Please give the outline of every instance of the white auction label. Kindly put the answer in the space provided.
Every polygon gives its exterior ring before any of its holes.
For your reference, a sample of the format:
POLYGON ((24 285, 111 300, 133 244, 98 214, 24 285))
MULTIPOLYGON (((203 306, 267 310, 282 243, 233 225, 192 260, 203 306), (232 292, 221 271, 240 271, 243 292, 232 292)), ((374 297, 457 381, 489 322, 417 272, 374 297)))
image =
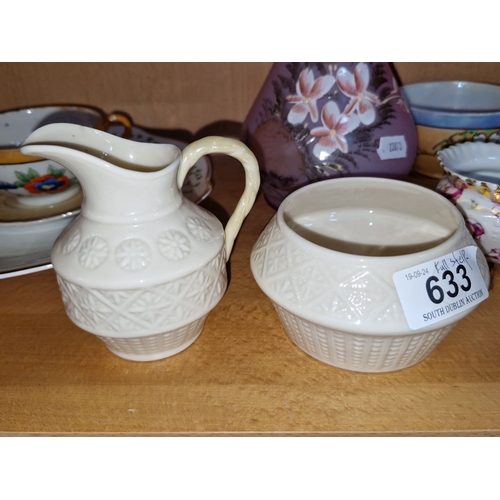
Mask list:
POLYGON ((477 305, 488 297, 488 288, 477 265, 476 253, 479 249, 475 246, 468 246, 439 258, 394 273, 393 278, 409 327, 413 330, 417 330, 433 324, 460 313, 477 305))
POLYGON ((386 160, 395 159, 406 158, 407 154, 407 146, 405 136, 401 135, 402 136, 391 136, 381 137, 379 142, 379 146, 377 150, 378 155, 381 160, 386 160))

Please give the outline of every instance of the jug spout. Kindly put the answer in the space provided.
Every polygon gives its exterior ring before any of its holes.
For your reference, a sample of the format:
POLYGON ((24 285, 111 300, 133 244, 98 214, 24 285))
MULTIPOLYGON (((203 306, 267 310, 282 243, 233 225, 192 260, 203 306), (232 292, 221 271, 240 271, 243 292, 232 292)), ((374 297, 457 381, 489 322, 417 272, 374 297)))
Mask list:
POLYGON ((58 162, 74 173, 81 185, 84 193, 82 213, 86 218, 105 223, 126 223, 151 221, 174 210, 183 200, 176 182, 177 171, 182 153, 176 145, 141 143, 117 137, 109 133, 78 125, 59 123, 44 126, 34 131, 26 140, 21 148, 21 152, 26 155, 41 157, 58 162))

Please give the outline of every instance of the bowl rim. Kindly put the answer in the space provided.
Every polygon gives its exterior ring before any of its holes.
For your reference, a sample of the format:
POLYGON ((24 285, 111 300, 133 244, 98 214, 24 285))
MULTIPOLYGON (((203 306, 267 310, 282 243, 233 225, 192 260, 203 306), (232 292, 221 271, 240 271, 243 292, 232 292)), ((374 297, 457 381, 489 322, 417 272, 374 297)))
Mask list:
MULTIPOLYGON (((326 180, 307 185, 290 194, 280 205, 273 219, 277 229, 281 231, 280 240, 290 238, 293 245, 303 249, 310 255, 312 261, 324 262, 326 256, 335 261, 336 266, 350 265, 368 272, 372 269, 377 269, 381 263, 388 264, 382 274, 386 277, 385 284, 396 291, 396 286, 392 279, 394 273, 438 258, 450 253, 450 247, 459 248, 474 244, 472 237, 466 228, 464 219, 459 210, 442 195, 428 188, 410 182, 386 178, 368 177, 349 177, 326 180), (456 225, 454 231, 443 241, 427 250, 395 256, 366 256, 346 253, 329 249, 311 242, 298 234, 285 222, 283 214, 291 197, 297 197, 297 193, 315 189, 320 185, 335 184, 340 187, 349 183, 356 186, 365 181, 388 184, 392 184, 396 188, 404 184, 415 190, 435 199, 452 214, 456 225)), ((394 336, 403 337, 421 334, 455 324, 468 314, 470 309, 453 317, 451 322, 449 318, 414 331, 409 328, 401 303, 397 301, 398 313, 391 323, 361 325, 344 319, 333 319, 321 313, 291 302, 270 285, 267 275, 261 275, 253 258, 254 251, 259 250, 254 246, 250 262, 252 273, 256 282, 267 297, 274 303, 300 319, 333 330, 338 329, 345 333, 369 336, 394 336)), ((476 244, 477 252, 481 251, 476 244)))
POLYGON ((463 80, 446 80, 442 81, 433 81, 417 82, 401 86, 401 91, 412 114, 416 124, 426 126, 438 128, 453 129, 469 128, 481 130, 500 127, 500 85, 482 82, 478 82, 463 80), (439 103, 434 104, 424 105, 418 102, 415 93, 422 89, 426 88, 431 89, 432 87, 441 88, 451 87, 463 89, 462 93, 475 89, 483 91, 491 91, 498 95, 498 105, 491 109, 461 110, 440 106, 439 103))
POLYGON ((307 185, 291 193, 280 205, 276 214, 278 225, 285 235, 289 236, 299 247, 310 246, 311 250, 323 256, 335 255, 336 259, 347 259, 352 262, 356 258, 361 262, 372 265, 383 262, 401 260, 401 266, 396 266, 401 269, 412 266, 416 260, 423 263, 432 258, 429 253, 443 255, 449 252, 441 253, 441 247, 448 246, 451 239, 459 236, 461 227, 464 223, 463 218, 458 209, 448 202, 443 196, 431 189, 409 182, 395 179, 374 177, 347 177, 343 178, 329 179, 307 185), (353 184, 355 188, 358 185, 367 183, 392 186, 396 191, 398 187, 406 187, 431 198, 448 210, 454 219, 455 228, 444 241, 430 248, 430 249, 390 256, 376 255, 353 254, 327 248, 317 244, 301 236, 290 227, 285 220, 284 213, 288 206, 295 198, 308 191, 313 191, 318 188, 330 185, 341 187, 345 185, 353 184))

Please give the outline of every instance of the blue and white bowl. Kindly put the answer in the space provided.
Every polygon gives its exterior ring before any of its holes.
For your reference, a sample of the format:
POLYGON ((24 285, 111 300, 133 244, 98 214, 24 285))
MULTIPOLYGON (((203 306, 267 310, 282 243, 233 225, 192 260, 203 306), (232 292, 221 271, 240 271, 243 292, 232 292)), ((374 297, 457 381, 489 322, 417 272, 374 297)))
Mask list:
POLYGON ((483 83, 458 81, 439 81, 410 84, 402 87, 402 91, 414 117, 416 124, 440 128, 465 129, 484 129, 500 127, 500 86, 483 83))
POLYGON ((500 142, 500 86, 485 83, 461 81, 438 81, 411 84, 402 87, 402 92, 413 116, 416 125, 418 149, 413 171, 430 178, 438 179, 443 175, 437 157, 437 153, 453 145, 469 142, 500 142))

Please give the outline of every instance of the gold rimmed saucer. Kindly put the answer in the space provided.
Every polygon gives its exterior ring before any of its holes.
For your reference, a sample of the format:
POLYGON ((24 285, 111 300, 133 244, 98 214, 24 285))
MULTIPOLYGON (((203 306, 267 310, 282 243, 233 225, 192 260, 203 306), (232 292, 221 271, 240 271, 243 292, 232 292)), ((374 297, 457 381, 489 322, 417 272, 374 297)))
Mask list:
POLYGON ((69 199, 61 202, 37 206, 23 204, 18 201, 18 197, 9 193, 0 192, 0 223, 7 222, 16 222, 33 221, 52 217, 79 209, 83 200, 83 196, 81 192, 69 199))

